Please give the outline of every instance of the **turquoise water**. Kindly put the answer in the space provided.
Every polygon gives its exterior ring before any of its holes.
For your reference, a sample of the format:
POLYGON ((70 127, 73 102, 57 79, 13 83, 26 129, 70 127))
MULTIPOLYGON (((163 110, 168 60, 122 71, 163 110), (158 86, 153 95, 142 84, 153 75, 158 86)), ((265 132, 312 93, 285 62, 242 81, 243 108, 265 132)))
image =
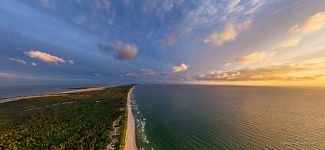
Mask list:
POLYGON ((137 133, 137 144, 140 149, 183 150, 187 150, 196 149, 200 150, 207 149, 237 149, 241 150, 260 149, 325 149, 325 89, 307 88, 262 87, 220 86, 184 85, 140 85, 135 88, 133 101, 134 101, 133 111, 136 117, 137 133))

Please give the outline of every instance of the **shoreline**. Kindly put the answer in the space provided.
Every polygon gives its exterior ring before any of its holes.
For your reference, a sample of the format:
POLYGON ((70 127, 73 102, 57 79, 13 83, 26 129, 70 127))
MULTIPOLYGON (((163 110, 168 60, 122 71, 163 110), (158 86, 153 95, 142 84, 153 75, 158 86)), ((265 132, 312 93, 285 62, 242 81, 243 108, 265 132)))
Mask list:
POLYGON ((104 89, 112 87, 113 86, 108 86, 106 87, 97 87, 87 88, 72 90, 62 92, 52 93, 43 94, 27 96, 19 96, 10 98, 6 98, 0 99, 0 104, 3 103, 14 101, 20 100, 23 99, 38 98, 38 97, 55 96, 59 96, 63 94, 75 93, 84 92, 100 90, 104 90, 104 89))
POLYGON ((134 117, 132 112, 131 101, 132 101, 131 96, 133 92, 134 88, 134 85, 130 90, 128 94, 127 101, 127 108, 128 112, 127 121, 127 127, 126 132, 125 143, 124 150, 137 150, 136 141, 135 124, 135 122, 134 117))

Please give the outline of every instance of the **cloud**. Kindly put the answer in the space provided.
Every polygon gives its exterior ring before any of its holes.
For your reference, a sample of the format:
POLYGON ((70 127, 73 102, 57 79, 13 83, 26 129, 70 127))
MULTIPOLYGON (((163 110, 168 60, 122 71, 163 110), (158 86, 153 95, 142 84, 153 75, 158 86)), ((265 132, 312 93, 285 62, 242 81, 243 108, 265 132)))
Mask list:
POLYGON ((262 2, 262 0, 251 0, 252 5, 256 5, 262 2))
POLYGON ((26 53, 29 57, 37 59, 45 62, 52 63, 65 63, 66 61, 62 58, 52 55, 48 54, 44 52, 33 50, 28 51, 30 52, 26 52, 26 53))
POLYGON ((0 79, 14 78, 16 76, 13 74, 11 74, 0 72, 0 79))
POLYGON ((170 74, 167 72, 161 72, 160 75, 163 76, 168 76, 170 74))
POLYGON ((67 60, 67 63, 72 64, 74 64, 74 61, 72 60, 67 60))
POLYGON ((277 56, 278 55, 278 51, 272 51, 268 53, 268 56, 271 58, 273 58, 277 56))
POLYGON ((323 29, 325 26, 325 11, 322 11, 310 17, 301 25, 297 24, 290 29, 290 31, 297 32, 302 32, 306 33, 307 32, 311 32, 323 29))
POLYGON ((23 51, 25 49, 21 48, 16 48, 16 50, 23 51))
POLYGON ((241 1, 242 0, 229 0, 228 4, 226 8, 226 12, 229 13, 235 12, 239 12, 243 10, 243 6, 239 5, 241 1))
POLYGON ((155 73, 156 72, 151 69, 141 69, 140 72, 140 74, 147 76, 151 76, 155 74, 155 73))
POLYGON ((138 53, 138 49, 134 44, 130 44, 122 42, 118 42, 113 45, 103 44, 98 44, 98 48, 103 51, 110 54, 113 54, 116 59, 121 60, 132 60, 136 59, 138 53))
MULTIPOLYGON (((125 77, 129 78, 133 78, 137 77, 137 74, 133 73, 129 72, 131 73, 127 73, 125 76, 125 77)), ((121 75, 123 76, 125 75, 121 75)))
POLYGON ((32 61, 32 66, 37 66, 37 63, 33 62, 32 61))
POLYGON ((204 41, 206 43, 212 43, 218 46, 219 46, 228 41, 232 41, 236 39, 240 33, 248 29, 251 25, 251 20, 246 20, 246 21, 239 23, 230 23, 226 24, 224 28, 220 31, 213 33, 207 37, 204 41))
POLYGON ((135 72, 130 72, 124 75, 120 75, 123 77, 132 78, 147 78, 152 76, 156 74, 156 72, 154 70, 150 69, 141 69, 135 72))
POLYGON ((261 61, 263 61, 268 55, 268 53, 266 52, 255 52, 248 55, 239 57, 236 60, 237 63, 242 64, 247 64, 256 62, 261 61))
POLYGON ((73 22, 79 25, 82 25, 86 23, 87 19, 88 18, 84 15, 81 15, 77 17, 71 19, 72 21, 73 22))
POLYGON ((183 0, 144 0, 142 1, 146 3, 143 4, 142 12, 146 15, 154 15, 158 17, 163 17, 174 9, 181 5, 186 1, 183 0))
POLYGON ((208 29, 207 31, 226 22, 223 28, 224 32, 223 37, 217 33, 222 33, 222 31, 216 32, 206 37, 204 41, 207 43, 214 43, 213 39, 217 38, 217 42, 214 42, 218 45, 226 41, 233 40, 237 37, 239 33, 244 31, 244 28, 248 29, 251 23, 251 19, 254 15, 258 8, 264 4, 264 0, 243 1, 239 0, 218 1, 212 0, 204 0, 202 1, 198 1, 194 4, 198 7, 194 9, 184 12, 184 18, 176 21, 180 22, 174 26, 169 32, 166 37, 162 39, 161 45, 164 47, 172 46, 180 40, 187 37, 192 34, 197 34, 196 30, 204 29, 208 29), (227 40, 221 40, 225 38, 227 40))
POLYGON ((26 61, 20 59, 12 58, 7 58, 10 60, 14 62, 16 62, 22 64, 26 64, 26 61))
POLYGON ((312 80, 316 80, 325 77, 325 58, 319 58, 317 59, 311 59, 303 61, 291 61, 264 66, 253 68, 243 68, 235 70, 224 72, 216 72, 205 74, 198 75, 196 78, 197 80, 212 81, 265 81, 274 80, 289 81, 312 80))
POLYGON ((217 45, 221 45, 225 42, 227 41, 231 41, 235 39, 238 35, 238 33, 235 28, 234 24, 230 23, 231 24, 227 24, 222 31, 218 32, 216 32, 212 34, 206 39, 203 41, 206 43, 212 43, 217 45))
POLYGON ((232 65, 232 63, 225 63, 224 66, 227 67, 232 65))
POLYGON ((137 57, 138 49, 135 45, 131 44, 128 44, 120 42, 117 45, 117 58, 121 60, 133 60, 137 57))
POLYGON ((187 70, 189 68, 188 65, 187 65, 183 63, 177 66, 173 66, 172 69, 174 73, 182 72, 187 70))
POLYGON ((295 38, 293 39, 289 39, 285 41, 283 41, 280 45, 281 48, 286 48, 295 46, 299 45, 302 39, 303 38, 295 38))
POLYGON ((55 1, 53 0, 39 0, 40 3, 38 3, 42 6, 46 8, 53 9, 54 9, 56 5, 55 6, 55 1))

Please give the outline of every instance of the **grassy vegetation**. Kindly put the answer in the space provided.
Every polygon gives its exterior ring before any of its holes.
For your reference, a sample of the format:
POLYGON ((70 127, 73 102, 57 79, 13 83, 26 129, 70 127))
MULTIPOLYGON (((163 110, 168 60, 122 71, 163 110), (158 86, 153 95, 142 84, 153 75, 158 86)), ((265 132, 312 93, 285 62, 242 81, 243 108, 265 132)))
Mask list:
POLYGON ((124 113, 122 118, 121 120, 123 123, 122 122, 120 128, 122 132, 121 133, 119 137, 119 142, 120 140, 119 147, 118 149, 120 150, 124 150, 125 145, 125 141, 124 139, 126 138, 127 122, 128 113, 127 112, 128 111, 127 108, 127 106, 125 112, 127 113, 124 113))
MULTIPOLYGON (((58 96, 50 96, 25 99, 0 104, 0 149, 103 149, 106 145, 112 141, 110 134, 112 130, 112 123, 121 116, 120 129, 125 130, 126 125, 127 109, 126 104, 127 94, 131 86, 122 86, 120 87, 108 88, 104 90, 92 91, 66 94, 62 94, 58 96)), ((122 131, 120 139, 124 138, 124 131, 122 131)), ((117 149, 120 148, 118 143, 117 149)))

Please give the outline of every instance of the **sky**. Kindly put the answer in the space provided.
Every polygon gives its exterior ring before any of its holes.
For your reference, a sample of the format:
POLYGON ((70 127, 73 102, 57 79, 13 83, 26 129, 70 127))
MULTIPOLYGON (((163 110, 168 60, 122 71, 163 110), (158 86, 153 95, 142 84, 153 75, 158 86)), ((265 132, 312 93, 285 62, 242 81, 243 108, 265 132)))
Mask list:
POLYGON ((46 84, 91 83, 113 84, 134 83, 175 83, 208 84, 269 85, 284 85, 321 86, 325 84, 325 0, 193 0, 1 0, 0 7, 0 84, 6 85, 17 84, 46 84))

